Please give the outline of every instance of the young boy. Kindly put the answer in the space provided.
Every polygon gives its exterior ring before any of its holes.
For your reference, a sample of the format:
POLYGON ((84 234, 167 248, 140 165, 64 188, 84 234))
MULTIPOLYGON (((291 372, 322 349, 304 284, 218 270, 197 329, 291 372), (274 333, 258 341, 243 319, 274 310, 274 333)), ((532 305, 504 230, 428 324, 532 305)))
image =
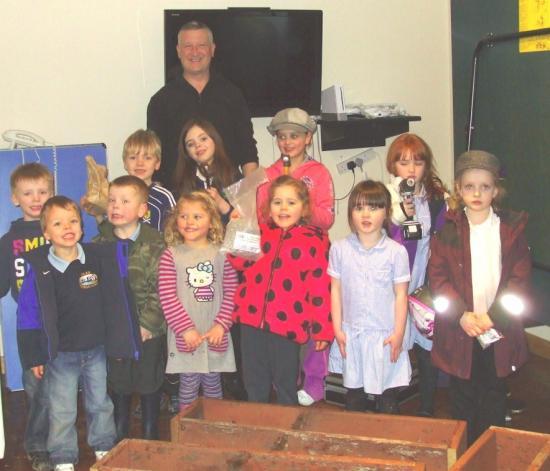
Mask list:
MULTIPOLYGON (((9 230, 0 240, 0 297, 4 296, 10 291, 13 298, 17 303, 19 293, 25 274, 25 267, 23 254, 46 243, 40 224, 40 213, 44 204, 53 194, 53 177, 46 167, 38 163, 30 163, 18 166, 11 175, 10 180, 12 199, 13 204, 20 207, 23 217, 12 222, 9 230)), ((24 448, 34 470, 38 471, 50 469, 47 449, 48 425, 48 417, 47 396, 45 390, 45 381, 38 381, 34 376, 31 370, 27 369, 23 373, 23 384, 28 400, 29 407, 24 440, 24 448)))
POLYGON ((133 314, 128 310, 129 303, 121 287, 121 278, 114 245, 103 247, 79 243, 82 233, 82 222, 79 207, 71 200, 62 196, 53 196, 42 207, 40 222, 45 238, 51 243, 27 254, 28 269, 19 296, 17 327, 19 350, 24 368, 31 368, 38 381, 48 380, 49 429, 48 448, 51 462, 57 470, 73 470, 78 458, 78 444, 76 424, 78 386, 80 377, 84 393, 88 432, 88 444, 93 447, 98 458, 104 455, 114 444, 116 436, 113 415, 113 405, 107 394, 106 381, 106 352, 130 357, 136 353, 132 347, 135 343, 130 334, 135 327, 127 323, 133 314))
POLYGON ((154 172, 160 168, 161 160, 161 146, 160 141, 153 131, 140 129, 136 131, 127 138, 124 144, 123 151, 123 157, 124 167, 128 174, 139 178, 145 182, 149 189, 147 204, 148 208, 145 214, 142 218, 142 222, 150 225, 159 231, 163 230, 166 218, 169 212, 175 205, 175 201, 171 192, 152 180, 154 172))
POLYGON ((163 237, 159 232, 148 225, 140 222, 147 211, 148 193, 149 189, 144 181, 134 176, 122 176, 110 182, 107 213, 111 229, 109 233, 104 231, 96 240, 101 242, 116 241, 118 253, 124 254, 128 275, 129 287, 136 303, 142 347, 142 356, 138 359, 127 359, 114 356, 108 356, 108 382, 115 409, 115 420, 118 440, 128 436, 131 396, 135 391, 141 395, 141 400, 143 435, 145 439, 158 439, 158 420, 160 404, 159 389, 163 381, 164 373, 164 339, 166 327, 157 292, 157 272, 159 259, 164 247, 163 237))

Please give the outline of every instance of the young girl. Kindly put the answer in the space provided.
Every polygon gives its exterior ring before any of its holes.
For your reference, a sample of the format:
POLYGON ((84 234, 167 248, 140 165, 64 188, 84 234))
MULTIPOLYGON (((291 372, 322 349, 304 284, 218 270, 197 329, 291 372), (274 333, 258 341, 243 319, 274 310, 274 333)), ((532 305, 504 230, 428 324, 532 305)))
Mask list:
POLYGON ((407 352, 402 350, 407 314, 407 288, 410 277, 408 257, 404 247, 387 236, 386 232, 391 212, 391 201, 389 192, 381 182, 363 181, 356 185, 350 196, 348 204, 348 222, 352 232, 347 238, 336 242, 331 246, 328 272, 331 278, 332 317, 336 342, 332 346, 330 354, 330 371, 343 374, 344 386, 348 389, 346 399, 346 409, 358 411, 366 409, 366 393, 380 395, 378 403, 381 413, 398 413, 396 388, 410 384, 411 368, 407 352))
MULTIPOLYGON (((388 151, 386 166, 393 180, 387 186, 392 198, 392 223, 390 227, 390 237, 404 245, 408 252, 411 275, 409 286, 409 294, 424 284, 429 254, 429 243, 431 234, 442 226, 446 209, 445 200, 447 196, 445 188, 435 170, 432 151, 423 139, 412 133, 401 134, 394 140, 388 151), (421 224, 421 238, 416 240, 405 240, 403 233, 403 224, 409 217, 421 224), (410 198, 402 198, 399 186, 402 180, 414 179, 414 195, 410 198)), ((430 357, 432 341, 421 334, 413 322, 409 320, 410 326, 410 339, 405 338, 405 346, 408 350, 413 343, 419 374, 420 405, 418 415, 430 417, 434 415, 434 397, 437 384, 437 369, 432 365, 430 357)))
POLYGON ((162 255, 159 264, 159 296, 169 328, 167 373, 180 373, 180 387, 179 391, 180 409, 188 406, 197 398, 201 385, 204 397, 222 398, 220 372, 235 371, 233 348, 229 331, 232 323, 233 298, 237 284, 237 274, 219 251, 223 236, 223 227, 214 199, 202 191, 196 191, 179 198, 176 208, 165 229, 165 237, 168 247, 162 255))
POLYGON ((325 349, 333 338, 330 316, 329 280, 326 270, 329 242, 325 232, 314 226, 306 225, 310 206, 306 184, 289 176, 281 176, 270 185, 268 196, 270 222, 260 224, 262 256, 256 263, 236 257, 230 257, 231 263, 239 270, 244 270, 244 278, 236 293, 233 320, 242 324, 241 341, 244 380, 249 400, 257 402, 269 402, 272 384, 275 388, 279 404, 296 404, 300 345, 313 338, 317 352, 325 349))
POLYGON ((200 189, 206 190, 214 200, 224 222, 227 222, 232 208, 222 195, 222 190, 241 178, 241 174, 234 167, 225 150, 222 139, 213 125, 207 120, 197 118, 186 121, 181 132, 179 142, 179 158, 176 165, 174 180, 174 186, 179 196, 200 189))
MULTIPOLYGON (((228 224, 232 208, 223 195, 222 189, 241 179, 242 175, 233 165, 226 152, 221 136, 213 125, 205 119, 195 118, 186 122, 182 129, 179 141, 179 157, 175 172, 175 187, 180 195, 201 189, 206 190, 213 199, 220 214, 224 225, 228 224)), ((240 337, 240 330, 238 326, 234 326, 231 331, 234 350, 236 354, 237 372, 222 375, 224 391, 235 399, 246 399, 241 374, 239 341, 240 337)))
MULTIPOLYGON (((323 164, 315 160, 307 154, 307 147, 311 145, 313 136, 316 130, 316 123, 305 111, 298 108, 288 108, 280 111, 275 115, 267 129, 275 137, 282 157, 265 170, 269 181, 258 189, 257 198, 258 218, 259 222, 267 222, 268 218, 261 210, 266 204, 268 192, 271 182, 284 173, 303 181, 308 187, 311 206, 310 224, 317 226, 324 231, 328 231, 334 222, 334 193, 332 180, 329 172, 323 164)), ((328 350, 316 351, 314 342, 310 341, 307 345, 303 363, 303 372, 304 376, 303 387, 298 393, 298 399, 301 405, 310 405, 324 397, 324 379, 327 373, 328 355, 328 350)))
POLYGON ((470 151, 461 155, 455 163, 455 188, 458 207, 448 212, 444 227, 431 241, 431 254, 428 268, 430 287, 438 308, 435 320, 435 330, 432 358, 434 365, 451 375, 450 390, 453 417, 468 421, 468 442, 472 443, 489 425, 505 426, 506 390, 505 377, 518 369, 527 359, 527 349, 521 319, 514 315, 520 313, 526 299, 526 292, 531 266, 530 256, 524 233, 527 220, 527 214, 493 210, 494 206, 502 192, 499 182, 500 164, 495 156, 483 151, 470 151), (483 349, 476 337, 494 327, 503 337, 483 349))

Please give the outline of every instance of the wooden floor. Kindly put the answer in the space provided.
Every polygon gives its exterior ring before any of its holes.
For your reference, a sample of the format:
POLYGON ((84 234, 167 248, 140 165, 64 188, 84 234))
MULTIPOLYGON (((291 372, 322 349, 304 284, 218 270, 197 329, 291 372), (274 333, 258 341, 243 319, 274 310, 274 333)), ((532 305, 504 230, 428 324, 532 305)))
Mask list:
MULTIPOLYGON (((513 428, 550 433, 550 360, 545 360, 536 356, 532 356, 528 364, 512 377, 509 382, 510 387, 513 397, 525 401, 528 408, 521 414, 513 415, 509 426, 513 428)), ((15 471, 31 470, 30 466, 26 458, 22 443, 26 411, 24 392, 3 392, 4 419, 6 438, 6 451, 5 458, 0 461, 0 469, 7 469, 15 471)), ((94 455, 87 445, 86 440, 85 422, 83 418, 83 414, 79 414, 78 428, 79 432, 79 442, 81 457, 77 470, 87 470, 94 461, 94 455)), ((449 415, 446 388, 440 388, 437 393, 436 404, 436 416, 440 418, 447 418, 449 415)), ((169 417, 166 412, 161 415, 160 433, 163 440, 169 440, 169 417)), ((402 414, 414 414, 418 406, 417 400, 413 399, 402 406, 402 414)), ((133 437, 140 438, 140 425, 138 419, 134 419, 131 432, 133 437)), ((313 406, 321 408, 334 406, 325 403, 313 406)))

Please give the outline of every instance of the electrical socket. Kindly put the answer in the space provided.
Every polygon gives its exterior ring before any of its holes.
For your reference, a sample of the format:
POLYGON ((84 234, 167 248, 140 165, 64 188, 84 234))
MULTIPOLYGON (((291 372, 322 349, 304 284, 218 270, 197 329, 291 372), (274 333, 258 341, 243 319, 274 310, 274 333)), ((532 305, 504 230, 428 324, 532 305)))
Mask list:
POLYGON ((370 148, 361 152, 341 161, 342 162, 337 163, 337 170, 339 174, 343 174, 349 171, 348 164, 350 162, 355 162, 356 166, 359 170, 363 171, 363 165, 368 161, 377 156, 376 152, 370 148))

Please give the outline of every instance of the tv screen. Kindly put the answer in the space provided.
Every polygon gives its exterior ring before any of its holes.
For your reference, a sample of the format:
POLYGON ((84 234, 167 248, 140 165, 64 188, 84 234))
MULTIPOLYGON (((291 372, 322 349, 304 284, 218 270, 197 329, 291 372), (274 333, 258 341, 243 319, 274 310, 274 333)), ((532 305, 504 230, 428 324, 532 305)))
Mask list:
POLYGON ((165 10, 164 20, 165 24, 165 77, 166 83, 181 72, 181 65, 176 53, 177 35, 180 27, 188 21, 196 20, 204 23, 212 29, 216 48, 212 66, 242 90, 253 117, 273 116, 279 110, 288 107, 299 107, 314 115, 320 115, 321 93, 322 46, 322 11, 305 10, 231 9, 224 10, 165 10))

